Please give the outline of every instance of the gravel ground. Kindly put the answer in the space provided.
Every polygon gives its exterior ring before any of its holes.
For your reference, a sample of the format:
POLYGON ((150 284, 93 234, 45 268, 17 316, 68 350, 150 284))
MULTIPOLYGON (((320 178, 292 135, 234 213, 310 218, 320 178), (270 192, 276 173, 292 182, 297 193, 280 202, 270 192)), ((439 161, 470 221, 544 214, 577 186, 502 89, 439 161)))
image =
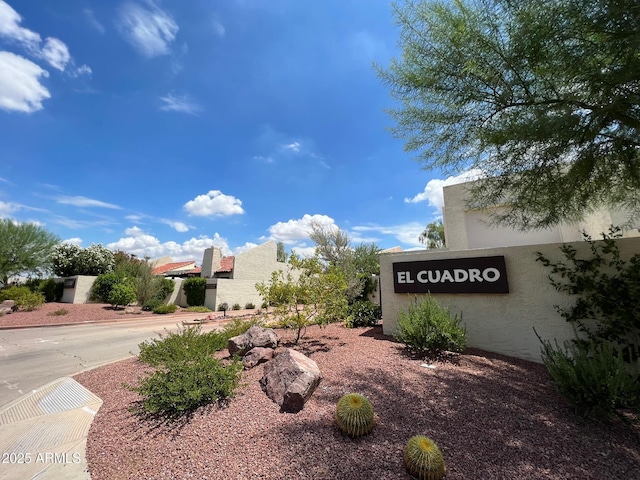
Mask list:
MULTIPOLYGON (((416 433, 433 437, 443 452, 448 469, 448 479, 490 480, 573 479, 640 479, 640 427, 616 422, 610 424, 590 423, 574 418, 549 382, 545 366, 472 349, 461 355, 427 365, 424 361, 405 356, 401 345, 382 335, 379 327, 348 330, 337 324, 324 328, 312 327, 296 348, 316 360, 324 378, 304 409, 296 414, 279 413, 279 408, 265 396, 258 385, 263 366, 244 372, 239 393, 225 408, 202 408, 188 421, 167 425, 143 420, 128 411, 140 397, 122 387, 122 382, 133 382, 147 371, 145 365, 133 358, 77 375, 76 379, 105 401, 88 432, 87 455, 92 480, 147 479, 407 479, 401 456, 405 441, 416 433), (343 436, 335 427, 333 417, 338 398, 350 391, 362 393, 372 401, 378 422, 372 434, 356 440, 343 436)), ((278 330, 284 346, 292 347, 293 332, 278 330)))

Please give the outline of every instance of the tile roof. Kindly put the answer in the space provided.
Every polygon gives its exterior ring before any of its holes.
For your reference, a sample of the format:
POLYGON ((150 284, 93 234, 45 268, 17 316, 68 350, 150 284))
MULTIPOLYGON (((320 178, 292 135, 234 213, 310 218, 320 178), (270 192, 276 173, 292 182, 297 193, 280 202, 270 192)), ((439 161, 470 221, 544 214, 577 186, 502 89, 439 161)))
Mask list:
POLYGON ((190 265, 195 264, 195 261, 186 261, 182 262, 174 262, 165 264, 155 268, 151 271, 153 275, 158 275, 163 274, 169 271, 179 269, 186 266, 190 265))
POLYGON ((234 265, 234 261, 235 257, 233 256, 229 256, 221 259, 221 263, 220 268, 215 271, 218 272, 229 272, 233 271, 234 265))

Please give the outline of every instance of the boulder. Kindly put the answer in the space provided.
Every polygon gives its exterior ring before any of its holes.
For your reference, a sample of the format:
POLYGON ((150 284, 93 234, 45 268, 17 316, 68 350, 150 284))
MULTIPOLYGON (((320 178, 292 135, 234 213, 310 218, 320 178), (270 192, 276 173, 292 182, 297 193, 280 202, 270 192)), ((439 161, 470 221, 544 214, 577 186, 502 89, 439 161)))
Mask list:
POLYGON ((274 349, 270 348, 262 347, 255 347, 244 355, 243 360, 244 368, 248 369, 252 368, 257 365, 268 361, 272 359, 274 355, 274 349))
POLYGON ((229 353, 232 355, 236 353, 242 357, 247 352, 256 347, 276 348, 279 342, 279 338, 275 331, 272 329, 254 325, 243 334, 229 339, 228 344, 229 353))
POLYGON ((6 300, 1 303, 0 304, 0 315, 7 314, 9 314, 13 312, 15 307, 15 301, 13 300, 6 300))
POLYGON ((322 379, 321 373, 315 361, 295 350, 286 349, 265 365, 264 374, 260 381, 261 388, 269 398, 281 407, 281 412, 289 412, 294 413, 300 411, 311 396, 322 379))

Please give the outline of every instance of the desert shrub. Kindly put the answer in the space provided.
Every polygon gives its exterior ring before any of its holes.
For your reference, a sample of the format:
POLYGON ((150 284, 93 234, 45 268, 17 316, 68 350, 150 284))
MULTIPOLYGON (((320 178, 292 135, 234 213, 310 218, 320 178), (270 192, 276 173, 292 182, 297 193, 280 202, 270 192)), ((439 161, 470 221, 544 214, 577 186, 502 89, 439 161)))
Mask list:
POLYGON ((155 314, 166 314, 175 313, 178 308, 178 306, 174 304, 169 304, 165 305, 162 305, 158 306, 151 311, 155 314))
POLYGON ((224 302, 218 305, 218 311, 225 311, 225 312, 229 310, 229 308, 228 303, 224 302))
POLYGON ((141 308, 144 311, 152 311, 163 304, 162 301, 157 298, 151 298, 144 303, 141 308))
POLYGON ((270 304, 266 301, 263 301, 261 305, 261 309, 268 309, 269 305, 270 304))
POLYGON ((246 303, 244 308, 247 309, 255 309, 255 304, 254 304, 250 302, 246 303))
POLYGON ((40 286, 43 280, 41 278, 37 277, 38 278, 27 278, 22 284, 22 286, 28 287, 30 291, 36 293, 36 292, 40 292, 40 286))
POLYGON ((63 316, 68 314, 70 312, 66 309, 62 308, 54 311, 48 314, 50 316, 63 316))
POLYGON ((52 277, 41 281, 39 285, 39 290, 44 296, 46 303, 55 302, 59 302, 62 298, 63 293, 64 289, 64 283, 60 281, 56 281, 52 277))
POLYGON ((118 283, 114 285, 109 294, 109 302, 114 309, 120 306, 125 306, 130 304, 136 301, 136 291, 134 287, 126 283, 118 283))
POLYGON ((159 338, 144 342, 139 345, 140 349, 139 359, 157 369, 154 373, 140 380, 137 386, 125 385, 142 396, 142 410, 150 414, 159 414, 173 419, 189 413, 201 406, 212 403, 222 402, 233 396, 238 386, 242 364, 236 358, 227 366, 212 356, 217 351, 227 347, 227 338, 216 331, 202 334, 198 326, 181 329, 177 332, 169 332, 159 338))
POLYGON ((199 277, 193 277, 185 280, 183 284, 183 288, 186 296, 187 304, 190 306, 203 306, 205 302, 206 288, 206 279, 199 277))
POLYGON ((632 409, 640 412, 640 360, 636 360, 635 370, 617 353, 613 346, 607 343, 593 343, 587 347, 584 343, 565 342, 561 348, 556 341, 554 346, 548 341, 540 339, 542 343, 542 358, 556 388, 578 416, 599 419, 607 419, 616 416, 620 409, 632 409))
POLYGON ((16 308, 19 310, 28 311, 32 311, 41 306, 44 302, 44 297, 41 293, 33 292, 26 286, 11 286, 0 291, 0 302, 7 300, 14 300, 16 308))
POLYGON ((240 304, 239 303, 235 303, 234 305, 233 303, 232 310, 240 310, 241 308, 240 304))
POLYGON ((111 291, 116 284, 125 283, 130 283, 124 275, 114 272, 98 275, 92 287, 91 295, 91 299, 97 301, 104 303, 110 303, 109 298, 111 291))
POLYGON ((261 321, 256 319, 251 319, 251 320, 235 318, 224 326, 224 327, 219 333, 224 340, 225 338, 225 347, 227 346, 226 341, 231 338, 243 334, 250 328, 255 325, 263 325, 261 321))
POLYGON ((428 295, 420 301, 416 300, 405 310, 401 310, 398 315, 398 329, 394 336, 410 350, 421 354, 436 355, 444 351, 452 351, 459 352, 463 351, 466 345, 466 331, 460 324, 462 319, 457 316, 452 316, 448 309, 440 307, 432 296, 428 295))
POLYGON ((205 306, 193 306, 185 309, 183 310, 188 312, 203 313, 208 313, 212 311, 207 307, 205 306))
POLYGON ((159 282, 160 286, 158 294, 158 298, 163 302, 174 290, 175 286, 175 282, 173 279, 161 277, 159 282))
POLYGON ((375 326, 381 317, 381 310, 380 306, 368 300, 359 300, 350 305, 348 315, 344 325, 349 328, 375 326))

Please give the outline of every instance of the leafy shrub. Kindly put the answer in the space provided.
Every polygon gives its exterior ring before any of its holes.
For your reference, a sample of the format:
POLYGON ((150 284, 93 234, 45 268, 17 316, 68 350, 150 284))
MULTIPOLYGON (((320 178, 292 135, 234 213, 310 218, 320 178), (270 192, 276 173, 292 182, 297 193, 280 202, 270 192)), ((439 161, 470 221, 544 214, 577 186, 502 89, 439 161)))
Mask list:
POLYGON ((175 285, 175 281, 172 279, 164 277, 160 279, 160 287, 158 297, 162 302, 174 291, 175 285))
POLYGON ((203 306, 205 302, 206 288, 206 279, 199 277, 193 277, 185 280, 183 284, 183 288, 186 296, 187 304, 190 306, 203 306))
POLYGON ((55 302, 59 302, 62 298, 63 293, 64 289, 64 283, 60 281, 56 281, 52 278, 40 281, 39 290, 44 296, 46 303, 55 302))
POLYGON ((250 302, 248 303, 246 303, 244 308, 250 310, 256 309, 255 308, 255 304, 254 304, 250 302))
POLYGON ((239 303, 235 303, 234 305, 233 303, 232 310, 240 310, 241 308, 240 304, 239 303))
POLYGON ((225 312, 229 310, 229 308, 228 303, 224 302, 218 306, 218 311, 225 311, 225 312))
POLYGON ((188 312, 203 313, 208 313, 212 311, 207 307, 205 306, 193 306, 185 309, 184 310, 188 312))
POLYGON ((178 308, 178 306, 174 304, 169 304, 165 305, 161 305, 153 309, 152 312, 155 314, 166 314, 175 313, 178 308))
POLYGON ((62 277, 66 277, 78 275, 99 275, 113 271, 115 264, 115 260, 113 252, 100 244, 93 244, 87 248, 82 248, 74 244, 62 243, 56 246, 52 255, 53 271, 55 275, 62 277))
POLYGON ((578 416, 599 419, 606 419, 615 416, 619 409, 633 409, 640 412, 640 360, 636 361, 636 372, 631 372, 629 366, 609 343, 592 343, 589 347, 582 343, 565 342, 561 348, 556 341, 554 346, 548 341, 539 338, 542 343, 542 358, 558 391, 578 416))
POLYGON ((367 300, 359 300, 349 306, 349 312, 344 325, 349 328, 375 326, 381 317, 381 309, 379 305, 367 300))
POLYGON ((227 345, 226 341, 231 338, 243 334, 250 328, 254 325, 262 325, 261 321, 256 319, 250 320, 235 318, 224 326, 224 327, 219 333, 224 340, 225 338, 225 342, 224 346, 226 347, 227 345))
POLYGON ((263 301, 261 305, 261 309, 268 309, 269 305, 270 304, 266 301, 263 301))
POLYGON ((136 301, 136 292, 134 288, 130 285, 126 283, 119 283, 114 285, 109 295, 109 302, 114 309, 118 306, 125 306, 130 304, 136 301))
POLYGON ((456 315, 452 317, 448 309, 440 307, 431 296, 427 295, 423 300, 413 302, 406 311, 401 309, 398 316, 398 329, 394 336, 398 340, 405 344, 408 349, 417 353, 435 355, 445 350, 459 352, 463 351, 466 345, 466 333, 464 328, 460 326, 461 318, 456 315))
POLYGON ((0 302, 7 300, 14 300, 17 310, 32 311, 41 306, 44 302, 44 297, 41 293, 33 292, 26 286, 11 286, 0 291, 0 302))
POLYGON ((152 311, 164 304, 162 302, 162 301, 157 298, 152 298, 148 300, 143 304, 141 309, 144 311, 152 311))
POLYGON ((242 363, 234 359, 231 364, 225 366, 222 362, 213 357, 213 353, 227 347, 227 336, 214 331, 202 335, 200 326, 180 329, 177 333, 169 332, 164 336, 140 344, 139 359, 157 369, 155 373, 141 380, 137 386, 125 386, 143 396, 142 407, 147 413, 166 415, 170 420, 189 413, 201 406, 211 403, 221 402, 233 396, 239 384, 239 375, 243 368, 242 363))
POLYGON ((91 295, 91 299, 104 303, 110 303, 109 299, 111 291, 116 284, 125 283, 129 283, 124 275, 120 273, 112 272, 98 275, 92 287, 91 295))
POLYGON ((22 286, 28 287, 30 291, 35 293, 41 291, 40 288, 41 282, 44 281, 40 278, 39 277, 35 278, 27 278, 22 284, 22 286))

